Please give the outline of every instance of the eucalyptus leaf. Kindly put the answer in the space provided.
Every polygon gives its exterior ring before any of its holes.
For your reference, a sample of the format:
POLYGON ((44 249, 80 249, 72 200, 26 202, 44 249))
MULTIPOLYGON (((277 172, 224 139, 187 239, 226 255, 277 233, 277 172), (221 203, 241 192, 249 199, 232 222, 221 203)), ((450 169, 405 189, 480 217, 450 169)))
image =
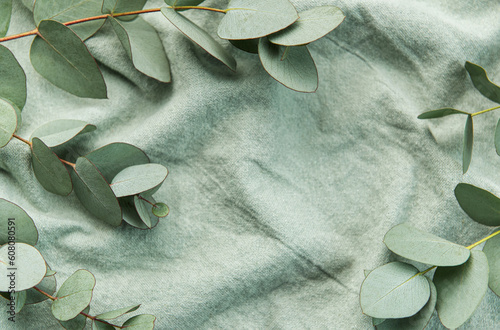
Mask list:
POLYGON ((387 232, 384 238, 384 242, 391 251, 405 258, 427 264, 439 266, 453 266, 462 264, 467 261, 470 255, 470 251, 466 248, 460 245, 451 242, 431 234, 417 229, 407 224, 401 224, 394 227, 387 232))
POLYGON ((231 44, 237 48, 246 52, 254 54, 258 54, 258 49, 259 39, 248 39, 246 40, 229 40, 231 44))
POLYGON ((21 0, 22 4, 31 11, 33 11, 34 4, 35 0, 21 0))
POLYGON ((4 37, 6 34, 9 28, 11 18, 12 8, 12 0, 1 0, 0 3, 0 37, 4 37))
MULTIPOLYGON (((56 276, 47 276, 47 273, 40 283, 36 285, 37 288, 50 295, 54 295, 56 291, 57 285, 56 276)), ((42 294, 38 291, 33 288, 26 290, 26 304, 35 304, 43 301, 48 299, 48 297, 42 294)), ((51 270, 47 265, 47 271, 51 270)))
POLYGON ((471 160, 472 156, 473 140, 473 122, 472 117, 473 116, 469 115, 468 116, 465 127, 464 135, 463 158, 463 173, 465 174, 467 171, 469 167, 471 160))
POLYGON ((287 0, 275 0, 271 1, 265 0, 231 0, 228 6, 227 13, 219 24, 218 33, 219 37, 223 39, 254 39, 269 35, 284 29, 292 24, 299 18, 295 7, 287 0))
POLYGON ((134 311, 138 309, 141 305, 139 304, 122 308, 108 312, 97 315, 96 318, 102 320, 111 320, 123 315, 134 311))
POLYGON ((372 318, 372 324, 376 327, 384 322, 386 322, 384 321, 388 319, 386 319, 376 318, 372 318))
POLYGON ((49 192, 63 196, 68 196, 71 192, 73 187, 70 175, 67 169, 55 153, 38 138, 34 137, 32 141, 31 149, 33 170, 36 177, 40 184, 49 192))
POLYGON ((414 266, 400 262, 392 262, 377 268, 368 274, 361 287, 360 298, 360 302, 363 313, 372 317, 381 318, 401 318, 413 316, 428 302, 430 295, 430 288, 425 276, 417 275, 419 272, 414 266))
POLYGON ((429 111, 423 113, 418 116, 418 119, 430 119, 439 118, 455 114, 459 114, 468 115, 470 114, 464 111, 451 108, 440 108, 442 109, 438 109, 429 111))
POLYGON ((154 214, 153 209, 156 207, 152 206, 157 203, 152 196, 145 197, 139 196, 134 196, 134 203, 137 213, 144 224, 151 230, 155 217, 158 221, 158 217, 154 214))
POLYGON ((117 199, 106 180, 95 166, 86 157, 79 157, 76 162, 74 170, 72 174, 75 192, 78 198, 88 211, 98 218, 113 226, 119 226, 122 219, 121 209, 117 199))
POLYGON ((474 86, 482 95, 495 102, 500 104, 500 87, 490 81, 487 75, 485 70, 480 66, 476 64, 466 61, 465 67, 469 74, 474 86))
POLYGON ((486 241, 483 250, 487 258, 489 267, 489 281, 488 281, 490 289, 497 295, 500 296, 500 234, 486 241))
MULTIPOLYGON (((23 291, 4 292, 0 292, 0 296, 1 296, 6 299, 14 302, 14 310, 16 314, 19 313, 26 303, 26 296, 27 290, 23 291)), ((7 303, 8 309, 10 309, 10 303, 7 303)))
POLYGON ((20 109, 22 109, 26 102, 27 93, 26 84, 26 77, 24 71, 10 50, 0 44, 0 77, 3 77, 0 80, 0 98, 4 98, 10 101, 20 109))
POLYGON ((18 132, 22 125, 22 115, 21 111, 15 104, 11 103, 16 113, 17 123, 16 128, 16 132, 17 130, 18 132))
POLYGON ((39 35, 35 37, 31 46, 30 55, 31 63, 37 72, 54 85, 70 93, 80 97, 95 98, 103 99, 107 97, 106 86, 100 70, 96 62, 81 39, 70 29, 61 23, 51 20, 45 20, 40 22, 38 29, 39 35))
POLYGON ((129 330, 149 330, 154 328, 154 323, 156 319, 157 318, 153 315, 147 314, 142 314, 135 316, 127 320, 122 326, 129 330))
POLYGON ((164 7, 160 10, 166 18, 183 33, 183 34, 210 54, 219 60, 235 72, 236 69, 236 61, 230 53, 216 41, 204 30, 184 16, 178 13, 173 9, 164 7))
POLYGON ((294 23, 285 29, 269 36, 269 39, 272 43, 284 46, 293 46, 304 45, 319 39, 323 37, 334 29, 343 22, 345 16, 341 10, 337 7, 331 6, 319 6, 299 13, 299 19, 294 23))
POLYGON ((5 100, 0 99, 0 148, 5 146, 12 138, 16 130, 17 126, 17 115, 16 111, 14 107, 11 103, 5 100))
POLYGON ((38 138, 49 147, 53 147, 61 145, 71 140, 77 136, 86 133, 94 131, 97 127, 83 121, 68 119, 60 119, 58 120, 51 121, 39 127, 32 133, 31 138, 37 137, 38 138))
POLYGON ((95 278, 91 272, 81 269, 71 275, 62 285, 56 295, 57 299, 52 302, 51 309, 55 318, 61 321, 67 321, 74 318, 89 305, 92 298, 93 291, 95 284, 95 278))
POLYGON ((130 22, 120 22, 114 18, 110 17, 108 19, 135 68, 141 72, 161 82, 170 82, 171 80, 169 61, 165 53, 162 42, 155 29, 140 17, 130 22))
MULTIPOLYGON (((36 0, 33 11, 35 23, 38 26, 42 20, 54 20, 63 23, 79 19, 101 15, 101 11, 103 0, 67 0, 63 1, 59 0, 36 0)), ((83 41, 95 34, 103 24, 103 20, 96 20, 72 25, 71 28, 83 41)))
POLYGON ((100 322, 96 320, 95 319, 92 323, 92 330, 115 330, 115 327, 112 326, 108 324, 100 322))
POLYGON ((500 199, 491 193, 487 191, 470 184, 464 183, 459 183, 454 190, 457 201, 463 210, 475 221, 484 225, 491 226, 500 226, 500 199))
MULTIPOLYGON (((116 14, 128 12, 132 12, 142 10, 147 0, 104 0, 102 6, 102 13, 107 14, 116 14)), ((120 20, 130 20, 135 19, 138 15, 128 15, 119 17, 120 20)))
POLYGON ((203 2, 205 1, 203 0, 165 0, 165 3, 171 6, 197 6, 203 2))
POLYGON ((38 240, 38 231, 32 219, 22 208, 15 204, 4 199, 0 198, 0 245, 6 244, 10 241, 21 243, 25 243, 34 246, 38 240))
POLYGON ((318 73, 314 62, 306 46, 299 46, 286 48, 270 43, 265 37, 259 40, 259 56, 264 69, 275 79, 282 84, 291 89, 302 92, 315 92, 318 87, 318 73), (287 52, 286 59, 283 59, 284 52, 287 52))
POLYGON ((123 170, 114 177, 110 186, 117 197, 129 196, 138 194, 145 191, 152 189, 162 184, 168 174, 167 168, 159 164, 143 164, 141 165, 136 165, 128 167, 123 170))
MULTIPOLYGON (((59 322, 65 329, 70 330, 81 330, 85 329, 86 324, 87 320, 87 317, 79 313, 76 317, 71 319, 67 321, 62 321, 58 320, 59 322)), ((90 306, 86 306, 88 307, 83 310, 84 313, 88 314, 90 310, 90 306)))
MULTIPOLYGON (((123 220, 133 227, 141 229, 150 229, 156 226, 159 222, 159 218, 153 215, 152 210, 152 206, 147 203, 146 201, 140 200, 144 205, 137 207, 134 202, 134 196, 126 196, 128 197, 119 198, 120 204, 122 208, 123 214, 123 220), (151 228, 144 223, 149 221, 147 219, 144 221, 138 213, 138 209, 147 210, 148 206, 149 205, 149 213, 144 212, 141 216, 146 217, 147 214, 150 218, 151 228)), ((148 200, 155 203, 155 199, 150 196, 149 195, 148 200)))
POLYGON ((438 267, 434 276, 434 283, 437 289, 437 299, 436 308, 442 324, 448 328, 457 328, 467 321, 479 305, 487 291, 488 285, 488 262, 485 254, 481 251, 473 250, 469 259, 465 264, 453 267, 438 267))
POLYGON ((495 131, 495 135, 494 139, 495 147, 497 154, 500 155, 500 118, 497 124, 495 131))
POLYGON ((45 276, 48 277, 55 275, 57 272, 50 269, 47 269, 47 272, 45 276))
POLYGON ((152 212, 155 216, 162 217, 166 217, 169 213, 169 209, 167 205, 163 203, 156 203, 156 208, 155 206, 152 210, 152 212))
POLYGON ((135 146, 125 143, 111 143, 93 151, 86 155, 85 157, 93 163, 97 168, 106 180, 107 182, 111 182, 117 173, 130 166, 149 163, 150 161, 147 155, 142 150, 135 146))
POLYGON ((23 291, 38 285, 44 277, 46 272, 46 264, 44 259, 38 250, 32 246, 24 243, 15 243, 13 244, 5 244, 0 247, 0 275, 2 279, 0 282, 0 291, 7 292, 9 291, 9 286, 15 286, 15 291, 23 291), (8 252, 10 251, 15 251, 15 256, 10 255, 10 259, 8 252))

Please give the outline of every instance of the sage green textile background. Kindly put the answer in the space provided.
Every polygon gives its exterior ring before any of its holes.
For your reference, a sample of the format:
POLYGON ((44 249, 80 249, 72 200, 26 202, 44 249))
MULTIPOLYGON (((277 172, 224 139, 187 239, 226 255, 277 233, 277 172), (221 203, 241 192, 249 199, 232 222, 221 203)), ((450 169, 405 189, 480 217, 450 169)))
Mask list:
MULTIPOLYGON (((358 297, 364 269, 372 269, 397 258, 386 249, 382 241, 387 230, 403 221, 458 243, 469 244, 487 235, 490 230, 469 220, 456 203, 452 190, 458 182, 469 182, 500 194, 499 159, 493 147, 493 133, 499 114, 489 113, 475 120, 475 143, 471 168, 465 177, 461 172, 461 146, 465 119, 458 116, 423 122, 415 118, 423 111, 446 106, 472 111, 489 108, 493 104, 474 90, 463 67, 466 59, 484 66, 493 81, 500 82, 500 5, 497 1, 295 0, 298 10, 327 3, 340 7, 347 17, 341 27, 309 47, 319 69, 320 87, 316 94, 301 94, 287 89, 265 74, 256 56, 233 49, 239 68, 234 74, 177 31, 160 13, 143 15, 158 30, 171 64, 173 84, 161 84, 134 71, 115 37, 106 30, 86 42, 101 64, 108 88, 109 100, 80 99, 56 88, 39 76, 30 65, 28 55, 31 37, 6 43, 15 54, 28 75, 28 100, 19 134, 27 138, 41 124, 58 118, 81 119, 97 125, 98 130, 81 138, 71 153, 78 156, 111 142, 127 142, 144 149, 154 162, 167 166, 171 173, 155 198, 167 202, 172 213, 149 232, 123 225, 114 229, 94 219, 72 195, 64 199, 44 191, 32 173, 28 148, 16 140, 0 151, 0 196, 20 205, 32 216, 41 233, 38 247, 52 268, 58 271, 59 284, 80 267, 90 270, 97 278, 91 314, 142 302, 139 312, 157 315, 156 329, 369 329, 371 319, 361 313, 358 297)), ((489 291, 482 304, 462 329, 495 329, 500 323, 500 299, 489 291)), ((61 329, 50 313, 50 303, 26 307, 17 317, 17 329, 61 329)), ((16 1, 10 35, 34 28, 29 11, 16 1)), ((221 15, 199 11, 185 14, 209 30, 214 32, 221 15)), ((13 327, 2 312, 0 328, 13 327)), ((435 313, 429 329, 442 328, 435 313)), ((227 1, 206 1, 223 8, 227 1)), ((160 6, 163 1, 149 1, 148 7, 160 6)))

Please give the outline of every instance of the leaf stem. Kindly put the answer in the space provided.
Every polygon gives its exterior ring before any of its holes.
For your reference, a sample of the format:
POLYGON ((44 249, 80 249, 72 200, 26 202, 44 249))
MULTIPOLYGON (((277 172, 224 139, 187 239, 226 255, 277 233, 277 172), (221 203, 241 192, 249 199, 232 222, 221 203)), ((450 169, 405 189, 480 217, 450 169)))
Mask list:
POLYGON ((471 114, 471 116, 474 116, 482 114, 490 111, 495 110, 500 108, 500 106, 498 106, 484 110, 474 113, 471 114))
POLYGON ((145 201, 151 205, 155 208, 157 208, 157 205, 152 203, 148 200, 139 195, 138 194, 138 198, 145 201))
POLYGON ((35 286, 35 287, 32 288, 34 289, 42 294, 46 296, 50 299, 54 301, 54 300, 58 299, 57 298, 43 291, 35 286))
POLYGON ((71 163, 71 162, 64 160, 60 158, 59 158, 61 162, 72 167, 74 170, 76 166, 76 164, 75 163, 71 163))
POLYGON ((13 137, 17 139, 30 146, 31 148, 32 144, 30 141, 29 141, 15 134, 13 134, 13 137))

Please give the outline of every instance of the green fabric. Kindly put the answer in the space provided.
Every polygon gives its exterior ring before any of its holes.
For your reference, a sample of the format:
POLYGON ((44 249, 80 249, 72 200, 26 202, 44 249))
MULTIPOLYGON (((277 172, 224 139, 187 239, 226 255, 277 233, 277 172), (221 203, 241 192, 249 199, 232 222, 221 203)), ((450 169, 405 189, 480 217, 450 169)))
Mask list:
MULTIPOLYGON (((474 1, 320 0, 295 0, 298 11, 317 5, 334 4, 343 10, 347 18, 334 32, 309 46, 319 71, 320 85, 316 94, 294 93, 267 76, 257 57, 227 46, 239 64, 235 74, 186 38, 159 13, 142 16, 158 30, 171 63, 173 83, 165 85, 134 71, 118 39, 106 28, 86 43, 98 59, 108 87, 108 100, 80 99, 56 88, 35 72, 27 56, 32 37, 6 43, 28 74, 28 98, 19 135, 27 138, 39 125, 54 119, 78 119, 97 125, 97 130, 84 136, 69 154, 78 156, 111 142, 127 142, 142 148, 154 162, 165 165, 171 172, 154 198, 169 205, 171 212, 151 232, 124 225, 114 229, 91 216, 73 194, 66 198, 48 193, 37 182, 31 167, 29 148, 16 140, 0 151, 0 196, 24 207, 41 233, 37 246, 57 276, 58 284, 82 267, 94 273, 97 282, 90 311, 92 315, 141 303, 138 312, 157 315, 157 329, 370 329, 372 320, 361 312, 358 295, 365 271, 395 259, 381 241, 391 227, 404 222, 466 246, 487 235, 489 229, 470 220, 457 204, 452 189, 463 180, 500 194, 498 162, 492 139, 498 112, 476 117, 473 159, 468 173, 462 177, 461 160, 464 117, 454 116, 428 121, 416 119, 421 112, 444 107, 475 111, 492 105, 474 89, 463 68, 466 60, 482 65, 493 81, 500 82, 500 25, 498 0, 474 1)), ((17 329, 61 329, 46 303, 25 307, 16 320, 17 329)), ((479 308, 463 329, 493 329, 500 324, 500 299, 489 291, 479 308)), ((9 35, 33 28, 29 11, 16 0, 9 35)), ((188 18, 215 34, 220 14, 201 12, 184 12, 188 18)), ((443 329, 435 313, 429 329, 443 329)), ((12 327, 2 311, 0 329, 12 327)), ((222 9, 227 1, 206 1, 222 9)), ((162 1, 148 1, 150 7, 160 6, 162 1)))

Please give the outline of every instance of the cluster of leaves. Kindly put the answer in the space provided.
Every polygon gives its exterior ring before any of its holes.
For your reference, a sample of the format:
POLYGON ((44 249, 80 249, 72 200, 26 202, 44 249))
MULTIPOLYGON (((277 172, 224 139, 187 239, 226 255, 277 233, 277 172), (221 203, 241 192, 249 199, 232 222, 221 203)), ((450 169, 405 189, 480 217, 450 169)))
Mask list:
MULTIPOLYGON (((469 167, 472 158, 473 138, 473 117, 500 108, 500 105, 492 108, 473 113, 468 112, 451 108, 442 108, 425 112, 418 116, 419 119, 434 119, 457 114, 467 116, 465 127, 463 146, 463 173, 465 174, 469 167)), ((494 102, 500 104, 500 87, 490 81, 485 70, 480 66, 467 61, 465 67, 470 77, 475 88, 484 96, 494 102)), ((495 135, 495 145, 497 154, 500 155, 500 121, 499 121, 496 128, 495 135)))
MULTIPOLYGON (((211 10, 225 15, 218 28, 218 36, 229 41, 237 48, 252 53, 258 53, 263 66, 272 77, 289 88, 304 92, 315 92, 318 86, 318 73, 314 62, 307 48, 307 44, 319 39, 337 27, 346 18, 338 7, 320 6, 298 13, 289 0, 231 0, 226 10, 198 6, 204 0, 165 0, 167 7, 142 10, 148 0, 63 0, 55 2, 51 0, 36 0, 32 8, 36 29, 23 34, 7 37, 0 40, 9 40, 30 35, 36 35, 30 48, 30 59, 35 70, 54 85, 80 97, 107 98, 106 84, 95 60, 83 42, 92 36, 106 23, 112 27, 130 59, 137 70, 161 82, 171 82, 169 63, 161 41, 155 29, 136 14, 159 11, 187 37, 232 70, 236 71, 236 61, 230 52, 218 42, 206 31, 184 16, 178 11, 189 9, 211 10)), ((0 72, 14 65, 17 72, 9 72, 9 76, 25 76, 15 58, 9 55, 8 60, 0 57, 0 72)), ((9 0, 0 14, 0 38, 6 33, 10 19, 9 0)), ((10 83, 6 79, 2 79, 0 90, 10 83)))
POLYGON ((149 314, 142 314, 134 316, 125 321, 121 326, 109 323, 109 321, 138 309, 140 305, 131 306, 107 312, 94 316, 89 315, 91 301, 95 284, 95 277, 89 271, 81 269, 72 274, 57 290, 56 273, 47 264, 40 252, 34 247, 38 240, 38 231, 31 217, 19 206, 4 199, 0 199, 0 275, 2 279, 0 283, 0 295, 10 301, 6 303, 10 307, 8 312, 11 317, 20 312, 24 305, 36 304, 49 299, 52 301, 51 308, 52 314, 64 328, 72 330, 85 328, 88 319, 92 320, 92 329, 110 329, 123 328, 141 330, 153 329, 156 318, 149 314), (11 270, 15 268, 14 275, 11 270))

